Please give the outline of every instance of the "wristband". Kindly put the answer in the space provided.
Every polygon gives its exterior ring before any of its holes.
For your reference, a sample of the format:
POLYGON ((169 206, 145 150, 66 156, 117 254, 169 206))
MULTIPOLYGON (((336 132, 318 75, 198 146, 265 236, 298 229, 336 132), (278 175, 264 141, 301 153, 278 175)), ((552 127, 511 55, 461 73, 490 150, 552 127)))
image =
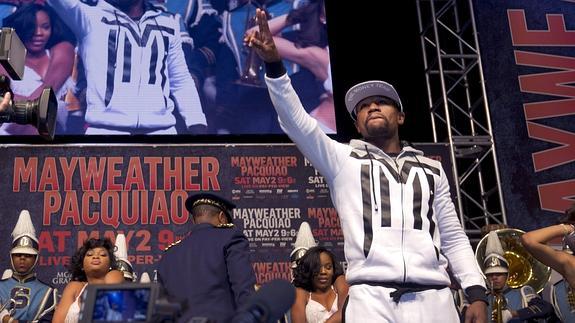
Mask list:
POLYGON ((574 232, 575 231, 575 227, 571 224, 569 224, 569 227, 571 227, 571 231, 568 230, 566 225, 562 223, 561 224, 562 229, 563 227, 564 235, 566 236, 574 232))
POLYGON ((465 289, 465 293, 468 303, 471 304, 476 301, 482 301, 487 304, 488 304, 486 292, 486 289, 482 286, 478 285, 474 285, 465 289))
POLYGON ((286 74, 286 70, 284 66, 282 61, 278 61, 276 62, 265 62, 265 66, 266 74, 269 78, 278 78, 284 74, 286 74))

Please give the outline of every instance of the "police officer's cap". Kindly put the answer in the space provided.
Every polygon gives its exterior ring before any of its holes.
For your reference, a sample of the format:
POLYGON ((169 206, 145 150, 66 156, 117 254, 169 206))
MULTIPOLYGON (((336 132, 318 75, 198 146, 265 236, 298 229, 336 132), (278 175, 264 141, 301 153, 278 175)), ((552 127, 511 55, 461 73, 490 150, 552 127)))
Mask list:
POLYGON ((193 208, 199 205, 209 205, 214 206, 218 208, 223 211, 227 218, 229 223, 233 223, 232 219, 231 212, 236 206, 236 205, 229 201, 221 197, 214 194, 208 193, 200 193, 188 197, 185 203, 186 208, 188 212, 192 213, 193 208))

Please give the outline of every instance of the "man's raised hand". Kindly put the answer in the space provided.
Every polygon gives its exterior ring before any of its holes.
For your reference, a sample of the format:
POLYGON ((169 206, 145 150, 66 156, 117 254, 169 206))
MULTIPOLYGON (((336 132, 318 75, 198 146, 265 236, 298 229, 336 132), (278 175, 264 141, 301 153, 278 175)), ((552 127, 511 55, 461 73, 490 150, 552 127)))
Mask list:
POLYGON ((248 31, 248 34, 244 38, 244 44, 249 47, 254 49, 260 58, 266 62, 276 62, 281 60, 281 58, 273 40, 273 36, 270 31, 265 10, 257 8, 255 14, 256 24, 259 30, 254 30, 248 31))

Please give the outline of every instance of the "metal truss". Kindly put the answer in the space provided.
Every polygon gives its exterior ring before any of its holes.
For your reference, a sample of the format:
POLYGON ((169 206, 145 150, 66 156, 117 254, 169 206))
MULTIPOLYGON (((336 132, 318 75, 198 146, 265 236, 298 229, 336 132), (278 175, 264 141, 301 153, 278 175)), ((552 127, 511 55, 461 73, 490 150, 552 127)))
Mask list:
POLYGON ((424 63, 428 97, 428 103, 431 115, 434 142, 448 143, 454 166, 455 188, 458 197, 455 202, 464 229, 472 242, 477 242, 481 237, 481 228, 488 224, 507 224, 499 177, 499 173, 485 88, 473 10, 472 0, 417 0, 417 6, 420 37, 424 63))

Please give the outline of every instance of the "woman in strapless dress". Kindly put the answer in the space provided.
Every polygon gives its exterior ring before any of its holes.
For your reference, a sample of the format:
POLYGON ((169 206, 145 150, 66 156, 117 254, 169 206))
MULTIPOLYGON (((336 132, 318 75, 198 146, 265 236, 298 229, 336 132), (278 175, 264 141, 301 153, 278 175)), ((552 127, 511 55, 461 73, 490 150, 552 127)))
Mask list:
POLYGON ((292 323, 330 323, 341 322, 342 318, 341 311, 343 303, 347 295, 347 291, 348 287, 343 274, 343 269, 335 260, 333 253, 323 247, 311 247, 297 263, 297 267, 294 270, 294 279, 293 283, 296 288, 296 298, 291 310, 291 315, 292 323))
POLYGON ((118 270, 111 270, 115 268, 116 260, 113 252, 115 247, 109 238, 101 239, 90 238, 84 242, 82 246, 78 249, 72 258, 69 269, 72 278, 65 288, 61 299, 56 308, 52 322, 55 323, 78 323, 82 298, 85 289, 88 284, 115 284, 124 282, 124 278, 122 272, 118 270))

